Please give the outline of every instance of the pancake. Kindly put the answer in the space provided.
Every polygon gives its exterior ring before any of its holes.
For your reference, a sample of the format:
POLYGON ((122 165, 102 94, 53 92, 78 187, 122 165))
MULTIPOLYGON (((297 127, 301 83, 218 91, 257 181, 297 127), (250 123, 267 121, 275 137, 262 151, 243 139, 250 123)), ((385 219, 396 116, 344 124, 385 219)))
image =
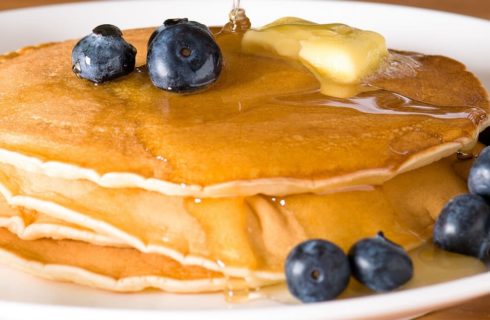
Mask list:
MULTIPOLYGON (((423 65, 417 77, 380 82, 378 86, 409 97, 417 90, 416 100, 435 104, 434 108, 410 102, 408 107, 389 92, 381 91, 373 98, 388 101, 373 111, 362 112, 349 108, 328 107, 330 101, 318 93, 319 82, 304 69, 281 60, 240 54, 240 35, 225 34, 216 38, 224 53, 226 63, 222 76, 213 88, 197 95, 180 95, 164 92, 152 86, 145 72, 136 72, 124 78, 96 87, 89 82, 73 77, 69 57, 76 42, 72 41, 27 51, 19 57, 5 60, 0 66, 1 107, 0 148, 19 153, 50 163, 49 167, 35 168, 50 174, 90 179, 105 186, 136 186, 169 194, 195 196, 235 196, 238 189, 247 194, 266 193, 274 195, 282 188, 281 194, 314 191, 317 184, 326 185, 323 189, 343 178, 351 183, 353 172, 358 177, 368 177, 379 183, 393 176, 400 168, 416 166, 411 160, 425 152, 431 153, 431 159, 444 157, 473 142, 479 127, 486 126, 488 106, 486 93, 477 79, 465 70, 463 65, 451 59, 435 56, 416 57, 423 65), (56 166, 57 161, 70 166, 56 166), (432 147, 442 150, 428 152, 432 147), (406 139, 410 147, 404 150, 406 139)), ((143 65, 146 54, 146 43, 152 29, 127 31, 124 37, 138 48, 137 65, 143 65)), ((5 161, 14 155, 2 153, 1 158, 5 161)), ((33 162, 21 166, 36 166, 33 162)), ((15 162, 30 161, 16 158, 15 162)))
MULTIPOLYGON (((54 259, 48 261, 54 265, 79 266, 81 257, 87 256, 86 270, 104 270, 91 255, 98 245, 113 246, 117 244, 138 249, 132 252, 146 252, 171 257, 177 275, 181 272, 179 267, 198 266, 233 277, 247 277, 252 285, 262 285, 282 279, 282 263, 292 245, 307 238, 327 237, 347 250, 357 239, 373 234, 379 230, 387 230, 387 235, 408 249, 418 246, 430 235, 433 220, 447 199, 466 190, 464 179, 461 175, 460 162, 454 159, 445 159, 425 167, 400 175, 377 188, 353 190, 323 195, 305 194, 273 199, 262 196, 220 199, 204 199, 198 204, 185 198, 170 200, 159 194, 154 194, 151 201, 139 190, 117 189, 118 196, 128 199, 125 206, 106 194, 113 191, 92 186, 91 201, 97 203, 104 199, 99 205, 83 205, 88 199, 71 192, 88 188, 50 178, 30 177, 39 183, 36 190, 14 190, 22 195, 4 193, 5 199, 16 206, 16 210, 1 200, 0 207, 4 213, 0 218, 0 225, 6 226, 20 237, 29 240, 41 240, 45 238, 80 240, 94 245, 77 245, 77 260, 70 263, 54 259), (188 223, 186 232, 180 231, 177 223, 170 224, 164 220, 172 222, 184 221, 190 217, 196 218, 198 224, 193 230, 188 223), (161 207, 159 214, 150 208, 141 208, 144 203, 161 207), (59 233, 46 233, 45 227, 48 222, 59 233), (174 210, 169 210, 162 206, 174 202, 174 210), (447 182, 441 187, 439 182, 443 179, 447 182), (21 219, 21 228, 14 221, 21 219), (199 244, 199 238, 204 238, 205 242, 199 244), (6 219, 10 219, 10 223, 1 223, 6 219), (153 213, 152 221, 147 215, 153 213), (109 240, 100 241, 99 237, 109 240), (46 178, 50 183, 43 183, 46 178), (117 210, 117 215, 110 214, 117 210)), ((73 242, 65 242, 62 249, 54 242, 44 241, 43 251, 31 247, 30 253, 20 252, 20 257, 38 263, 45 263, 44 257, 57 257, 71 247, 73 242)), ((133 286, 119 287, 116 279, 114 290, 132 291, 141 289, 143 285, 160 287, 151 282, 138 282, 133 286)), ((23 249, 29 243, 9 235, 7 242, 11 245, 18 243, 23 249)), ((18 173, 2 168, 12 180, 19 181, 18 173)), ((13 254, 13 248, 0 243, 0 249, 13 254)), ((95 286, 107 289, 105 282, 95 286)), ((109 252, 118 253, 117 248, 110 248, 109 252)), ((3 186, 11 187, 8 182, 2 181, 3 186)), ((87 281, 85 275, 77 281, 87 281)), ((32 265, 24 263, 23 270, 32 265)), ((171 273, 165 276, 171 280, 171 273)), ((85 183, 77 180, 76 184, 85 183)))
POLYGON ((143 254, 136 250, 91 245, 86 243, 68 240, 48 240, 44 239, 28 241, 19 239, 4 229, 0 228, 0 259, 11 266, 48 279, 74 282, 103 289, 124 292, 138 291, 147 288, 156 288, 168 291, 185 293, 223 290, 226 286, 225 280, 221 274, 197 266, 182 266, 175 261, 165 256, 156 254, 143 254))
MULTIPOLYGON (((394 51, 390 53, 418 62, 416 73, 409 77, 381 76, 370 80, 374 90, 344 100, 321 95, 317 79, 302 66, 279 59, 243 54, 240 49, 242 34, 222 33, 216 36, 226 62, 220 80, 208 90, 190 95, 177 95, 153 88, 144 67, 126 77, 96 86, 73 76, 69 57, 76 40, 30 48, 0 58, 0 228, 0 260, 41 276, 119 291, 136 291, 151 287, 177 292, 204 292, 224 289, 228 278, 243 278, 251 288, 283 280, 283 262, 291 247, 308 238, 326 238, 347 249, 357 240, 381 231, 407 249, 416 247, 430 237, 432 225, 445 201, 467 191, 463 169, 469 162, 456 159, 456 151, 472 152, 478 133, 488 125, 489 102, 481 84, 462 64, 449 58, 394 51)), ((123 36, 138 49, 137 65, 143 66, 150 29, 126 30, 123 36)))

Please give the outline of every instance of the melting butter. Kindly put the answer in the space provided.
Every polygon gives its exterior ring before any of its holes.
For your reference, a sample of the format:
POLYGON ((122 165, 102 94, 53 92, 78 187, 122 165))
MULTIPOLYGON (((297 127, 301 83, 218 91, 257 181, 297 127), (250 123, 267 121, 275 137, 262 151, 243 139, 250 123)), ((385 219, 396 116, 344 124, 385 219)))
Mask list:
POLYGON ((278 56, 300 62, 313 73, 320 82, 322 93, 334 97, 343 98, 355 95, 363 90, 363 79, 377 72, 388 53, 385 40, 380 34, 370 31, 361 30, 342 24, 319 24, 293 17, 285 17, 277 20, 259 29, 249 30, 245 33, 242 42, 242 51, 251 54, 271 56, 278 56))

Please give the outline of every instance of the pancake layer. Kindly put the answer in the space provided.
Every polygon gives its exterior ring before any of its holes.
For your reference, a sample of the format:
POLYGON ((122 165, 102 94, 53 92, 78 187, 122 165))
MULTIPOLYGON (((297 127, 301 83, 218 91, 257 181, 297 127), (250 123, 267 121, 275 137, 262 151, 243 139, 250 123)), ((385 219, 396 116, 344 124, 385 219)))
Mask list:
MULTIPOLYGON (((359 239, 370 236, 381 230, 391 239, 409 249, 417 247, 430 236, 433 223, 444 203, 455 195, 466 192, 465 174, 469 161, 460 161, 452 157, 400 175, 379 186, 360 186, 322 195, 303 194, 280 197, 258 196, 213 199, 207 199, 167 196, 154 192, 132 188, 112 189, 100 187, 89 181, 62 179, 33 174, 8 165, 0 165, 0 190, 4 198, 0 203, 0 224, 22 239, 26 246, 31 241, 46 239, 82 241, 97 246, 112 247, 114 252, 118 252, 117 248, 132 248, 143 254, 158 254, 169 258, 184 269, 188 266, 201 267, 226 277, 245 278, 252 287, 282 280, 283 262, 293 245, 310 238, 322 238, 331 240, 346 250, 359 239)), ((94 264, 90 270, 100 268, 89 249, 79 253, 78 259, 84 256, 94 264)), ((46 247, 56 252, 44 252, 48 256, 55 255, 66 249, 53 245, 46 247)), ((77 260, 70 264, 63 260, 62 265, 78 265, 77 260)), ((0 244, 6 251, 13 249, 0 244)))
MULTIPOLYGON (((478 131, 487 125, 488 102, 486 93, 477 79, 458 62, 445 57, 405 54, 421 63, 420 70, 412 77, 377 79, 371 84, 383 90, 369 94, 363 102, 355 99, 347 106, 318 93, 319 85, 316 79, 302 67, 277 59, 246 55, 240 52, 241 35, 223 33, 216 38, 223 52, 225 66, 219 81, 212 88, 194 95, 176 95, 155 88, 144 71, 98 86, 74 77, 69 59, 75 40, 28 50, 16 57, 5 59, 0 66, 0 148, 30 156, 52 164, 50 174, 84 176, 91 175, 96 182, 109 186, 125 185, 145 188, 169 194, 209 197, 217 197, 263 193, 271 195, 326 191, 335 183, 353 184, 352 179, 369 179, 378 184, 405 170, 427 164, 419 160, 423 155, 433 162, 473 143, 478 131), (65 170, 54 168, 53 162, 72 165, 65 170), (81 175, 78 168, 94 170, 81 175), (104 182, 97 175, 110 175, 104 182)), ((137 65, 143 65, 146 54, 146 43, 152 29, 125 31, 125 38, 138 48, 137 65)), ((2 161, 8 161, 8 155, 1 154, 2 161)))
MULTIPOLYGON (((241 34, 220 33, 216 36, 226 63, 220 80, 208 90, 192 95, 176 95, 153 88, 144 68, 118 80, 96 86, 73 76, 69 58, 75 40, 31 48, 0 57, 0 260, 37 275, 118 291, 136 291, 151 287, 174 292, 200 292, 222 290, 230 279, 243 278, 250 287, 259 287, 283 280, 283 261, 293 246, 308 238, 325 238, 347 250, 354 242, 382 230, 391 239, 410 250, 430 237, 432 225, 444 203, 455 195, 466 192, 465 169, 470 162, 455 159, 455 151, 473 149, 478 133, 489 124, 487 95, 478 80, 459 63, 448 58, 393 51, 391 55, 416 62, 417 67, 411 75, 381 72, 369 81, 373 89, 350 99, 333 99, 320 94, 318 81, 303 67, 279 59, 259 57, 240 52, 241 34)), ((137 65, 143 66, 150 29, 127 30, 124 37, 139 49, 137 65)))

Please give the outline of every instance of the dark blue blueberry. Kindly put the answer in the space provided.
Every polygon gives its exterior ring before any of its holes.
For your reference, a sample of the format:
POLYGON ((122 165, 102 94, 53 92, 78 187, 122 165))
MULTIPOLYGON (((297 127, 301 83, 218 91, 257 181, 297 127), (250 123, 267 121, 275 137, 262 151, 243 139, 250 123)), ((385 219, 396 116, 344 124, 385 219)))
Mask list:
POLYGON ((381 292, 394 290, 409 281, 413 275, 413 265, 410 258, 403 248, 385 238, 381 231, 376 237, 363 239, 357 242, 349 251, 349 260, 353 276, 360 282, 374 291, 381 292))
POLYGON ((307 303, 325 301, 333 299, 339 295, 347 287, 350 277, 350 270, 348 260, 343 251, 336 245, 328 241, 315 239, 304 242, 298 245, 292 250, 287 258, 285 265, 285 271, 289 292, 303 302, 307 303))
POLYGON ((478 141, 487 146, 489 146, 490 144, 490 128, 487 128, 479 134, 478 141))
POLYGON ((212 35, 212 34, 209 28, 205 25, 201 23, 194 21, 190 21, 186 18, 171 18, 173 19, 168 19, 164 21, 163 26, 162 26, 157 30, 162 30, 166 27, 167 27, 178 24, 187 24, 195 26, 212 35))
POLYGON ((73 71, 78 77, 89 80, 95 83, 100 83, 126 75, 132 72, 135 66, 136 48, 123 39, 121 30, 115 26, 106 24, 96 27, 93 31, 93 33, 83 38, 77 43, 72 52, 72 67, 73 71))
POLYGON ((108 24, 104 24, 98 26, 92 30, 93 34, 97 35, 106 36, 122 37, 122 31, 117 27, 113 25, 108 24))
POLYGON ((222 56, 221 51, 208 29, 201 24, 184 19, 178 20, 174 20, 165 24, 156 30, 150 39, 148 48, 147 63, 148 72, 153 83, 156 87, 173 92, 191 92, 204 88, 218 79, 222 69, 222 56))
POLYGON ((433 232, 433 241, 439 247, 445 250, 471 256, 477 257, 483 260, 488 260, 490 247, 490 237, 489 233, 490 225, 490 208, 483 198, 479 196, 470 194, 465 194, 456 197, 449 201, 442 210, 436 222, 433 232))
POLYGON ((478 157, 475 161, 470 171, 468 179, 468 186, 471 193, 479 195, 487 199, 490 199, 490 147, 485 147, 480 153, 478 157))
POLYGON ((204 31, 208 33, 212 36, 212 34, 209 28, 205 25, 195 21, 189 21, 188 18, 171 18, 173 19, 168 19, 164 21, 164 23, 153 32, 150 37, 148 41, 148 48, 156 35, 168 27, 171 26, 179 24, 188 24, 193 25, 200 28, 204 31))
POLYGON ((164 27, 168 27, 169 26, 178 24, 183 23, 187 23, 189 22, 188 18, 171 18, 166 20, 165 20, 163 24, 164 27))
POLYGON ((150 37, 147 44, 148 46, 148 48, 155 37, 155 36, 163 30, 170 26, 182 23, 187 23, 190 21, 186 18, 171 18, 173 19, 168 19, 164 21, 164 23, 153 32, 150 37))

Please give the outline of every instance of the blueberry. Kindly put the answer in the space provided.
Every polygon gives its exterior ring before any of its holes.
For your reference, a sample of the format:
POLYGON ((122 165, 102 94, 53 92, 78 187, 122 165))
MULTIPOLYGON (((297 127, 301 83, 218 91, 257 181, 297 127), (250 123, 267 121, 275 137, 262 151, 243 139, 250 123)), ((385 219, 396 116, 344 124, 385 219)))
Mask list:
POLYGON ((156 30, 152 35, 149 42, 147 60, 147 65, 150 77, 155 86, 162 89, 174 92, 192 92, 203 88, 216 81, 221 73, 222 67, 222 54, 220 49, 210 32, 204 25, 184 19, 177 20, 173 19, 156 30))
POLYGON ((413 265, 410 258, 403 248, 384 237, 381 231, 376 237, 363 239, 352 246, 348 254, 353 276, 360 282, 374 291, 381 292, 394 290, 409 281, 413 275, 413 265))
POLYGON ((182 23, 187 23, 190 21, 186 18, 171 18, 173 19, 169 19, 165 20, 163 24, 152 33, 148 41, 148 48, 155 37, 155 36, 163 30, 170 26, 182 23))
POLYGON ((158 27, 157 31, 161 31, 167 27, 178 24, 188 24, 193 25, 199 28, 208 33, 212 36, 212 34, 209 28, 205 25, 195 21, 189 21, 188 18, 171 18, 173 19, 168 19, 164 21, 163 25, 159 28, 158 27))
POLYGON ((468 179, 468 186, 471 193, 479 195, 485 198, 490 199, 490 147, 485 147, 480 153, 478 157, 475 161, 470 171, 468 179))
POLYGON ((490 144, 490 128, 487 128, 479 134, 478 141, 487 146, 489 146, 490 144))
POLYGON ((77 43, 72 52, 72 68, 74 72, 78 77, 89 80, 95 83, 100 83, 120 77, 129 74, 134 70, 135 64, 136 48, 123 39, 121 30, 115 26, 106 24, 95 28, 91 34, 83 38, 77 43))
POLYGON ((439 247, 445 250, 471 256, 477 257, 483 260, 488 260, 489 256, 490 244, 489 226, 490 222, 490 208, 483 198, 477 195, 465 194, 456 197, 449 201, 442 210, 436 222, 433 232, 433 241, 439 247))
POLYGON ((187 23, 189 22, 188 18, 172 18, 164 21, 163 26, 167 27, 169 26, 178 24, 183 23, 187 23))
POLYGON ((350 277, 350 270, 348 260, 343 251, 336 245, 328 241, 315 239, 304 242, 298 245, 292 250, 287 258, 285 265, 285 271, 289 292, 303 302, 307 303, 331 300, 336 297, 347 287, 350 277))
POLYGON ((98 26, 92 30, 93 34, 98 35, 105 36, 122 37, 122 31, 117 27, 113 25, 108 24, 104 24, 98 26))

